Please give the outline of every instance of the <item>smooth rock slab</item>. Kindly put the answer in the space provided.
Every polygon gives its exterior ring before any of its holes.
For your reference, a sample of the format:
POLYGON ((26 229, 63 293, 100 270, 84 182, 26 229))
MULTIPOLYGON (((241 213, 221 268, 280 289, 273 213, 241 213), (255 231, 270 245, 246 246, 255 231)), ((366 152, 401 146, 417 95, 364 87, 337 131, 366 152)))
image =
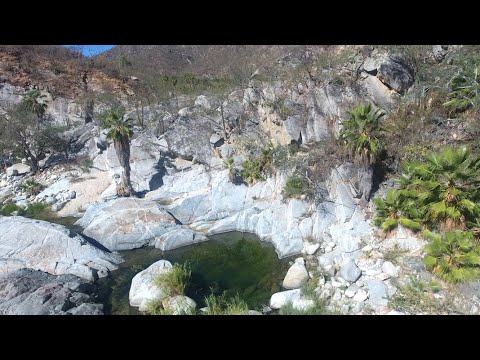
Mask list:
POLYGON ((103 203, 94 204, 90 205, 84 215, 76 224, 84 227, 84 234, 94 239, 110 250, 128 250, 141 247, 148 244, 150 240, 163 234, 170 230, 175 224, 175 219, 167 212, 154 202, 148 200, 132 198, 120 198, 103 203))
POLYGON ((151 244, 160 249, 164 251, 175 249, 180 247, 197 243, 208 240, 208 239, 205 235, 197 233, 187 228, 183 228, 179 226, 171 229, 171 230, 155 239, 151 244))
POLYGON ((28 219, 23 217, 0 217, 0 273, 7 273, 22 268, 29 268, 46 272, 55 275, 72 274, 91 281, 104 276, 110 271, 117 269, 117 264, 123 261, 119 255, 108 253, 92 245, 81 236, 72 232, 63 226, 44 221, 28 219))

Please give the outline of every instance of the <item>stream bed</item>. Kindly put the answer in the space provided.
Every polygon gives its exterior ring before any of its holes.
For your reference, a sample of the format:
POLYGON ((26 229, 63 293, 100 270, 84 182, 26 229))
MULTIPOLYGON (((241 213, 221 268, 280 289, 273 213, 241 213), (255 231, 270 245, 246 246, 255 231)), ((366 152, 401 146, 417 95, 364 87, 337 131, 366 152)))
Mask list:
POLYGON ((120 252, 125 262, 119 265, 119 269, 112 272, 108 278, 99 279, 100 290, 99 297, 105 304, 105 313, 115 315, 133 315, 140 314, 137 309, 129 305, 128 296, 132 278, 138 273, 157 261, 162 259, 169 260, 172 264, 188 262, 193 272, 185 292, 187 296, 195 300, 198 308, 205 306, 204 297, 212 293, 219 296, 224 292, 226 297, 238 295, 247 302, 250 309, 261 310, 263 306, 268 305, 271 294, 280 291, 283 279, 288 269, 289 258, 279 260, 272 244, 260 241, 256 235, 238 232, 232 232, 209 237, 208 241, 164 252, 153 247, 148 247, 120 252))

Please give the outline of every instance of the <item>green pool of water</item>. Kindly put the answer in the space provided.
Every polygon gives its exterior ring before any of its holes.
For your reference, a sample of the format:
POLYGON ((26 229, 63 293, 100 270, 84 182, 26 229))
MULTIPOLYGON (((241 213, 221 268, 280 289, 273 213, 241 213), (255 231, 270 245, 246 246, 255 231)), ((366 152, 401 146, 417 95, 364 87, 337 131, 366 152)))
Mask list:
POLYGON ((110 277, 98 280, 101 290, 99 295, 106 303, 105 313, 117 315, 139 314, 138 310, 129 305, 128 296, 132 278, 138 273, 160 259, 165 259, 173 263, 184 263, 188 261, 192 271, 192 275, 185 294, 196 301, 199 308, 204 306, 204 297, 212 292, 218 296, 224 292, 229 296, 233 296, 238 293, 247 303, 250 309, 260 309, 268 303, 272 294, 280 290, 281 284, 288 268, 288 259, 279 260, 271 244, 259 241, 257 235, 237 232, 233 232, 219 235, 211 236, 209 241, 165 252, 155 248, 149 247, 121 252, 125 262, 120 265, 118 270, 112 272, 110 277))

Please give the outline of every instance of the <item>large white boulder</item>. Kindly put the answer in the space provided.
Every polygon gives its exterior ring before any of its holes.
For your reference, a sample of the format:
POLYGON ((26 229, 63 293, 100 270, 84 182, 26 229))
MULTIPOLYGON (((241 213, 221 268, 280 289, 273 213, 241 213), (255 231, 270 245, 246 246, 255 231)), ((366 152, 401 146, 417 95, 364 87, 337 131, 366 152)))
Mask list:
POLYGON ((173 265, 168 260, 161 260, 156 262, 144 270, 140 272, 133 277, 131 287, 129 293, 129 301, 131 306, 138 307, 140 311, 146 311, 150 301, 161 300, 168 295, 165 289, 163 289, 154 284, 156 276, 169 272, 173 265))
POLYGON ((107 276, 108 272, 117 269, 117 264, 123 261, 120 256, 106 252, 92 245, 81 236, 68 230, 64 226, 43 221, 29 219, 22 217, 0 217, 0 273, 7 273, 22 268, 29 268, 46 272, 55 275, 72 274, 88 280, 94 280, 99 277, 107 276))

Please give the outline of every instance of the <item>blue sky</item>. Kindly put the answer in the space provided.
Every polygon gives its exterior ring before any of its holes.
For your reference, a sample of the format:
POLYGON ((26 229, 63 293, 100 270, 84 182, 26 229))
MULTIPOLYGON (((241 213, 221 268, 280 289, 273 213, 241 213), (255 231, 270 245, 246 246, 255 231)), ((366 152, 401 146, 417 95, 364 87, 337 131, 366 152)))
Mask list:
POLYGON ((72 46, 81 46, 82 50, 82 54, 85 56, 93 56, 110 49, 116 45, 63 45, 67 47, 72 46))

